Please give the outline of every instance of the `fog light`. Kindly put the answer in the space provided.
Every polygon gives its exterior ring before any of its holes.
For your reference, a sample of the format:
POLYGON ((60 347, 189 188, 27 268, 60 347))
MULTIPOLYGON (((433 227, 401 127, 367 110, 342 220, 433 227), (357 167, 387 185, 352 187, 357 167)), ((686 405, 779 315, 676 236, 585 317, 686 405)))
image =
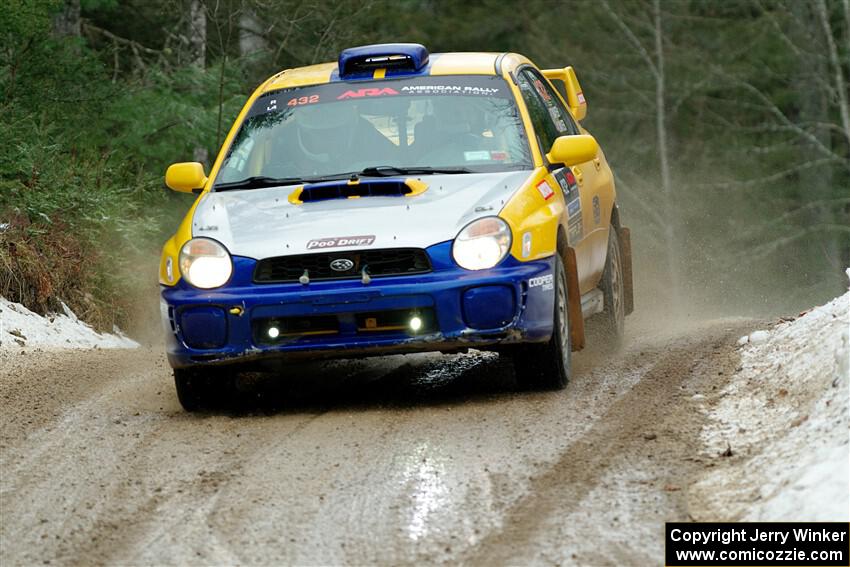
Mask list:
POLYGON ((273 339, 277 338, 280 334, 280 332, 278 328, 273 326, 268 329, 267 333, 269 337, 273 339))
POLYGON ((409 324, 410 329, 415 332, 419 331, 422 326, 422 321, 420 317, 415 316, 410 319, 409 324))

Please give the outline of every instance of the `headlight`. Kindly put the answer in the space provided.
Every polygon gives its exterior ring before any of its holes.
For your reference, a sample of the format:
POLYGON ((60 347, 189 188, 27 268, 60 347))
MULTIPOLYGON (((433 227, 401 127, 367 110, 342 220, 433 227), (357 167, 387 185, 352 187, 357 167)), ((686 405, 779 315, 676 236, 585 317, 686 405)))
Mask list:
POLYGON ((232 263, 229 253, 221 244, 214 240, 206 238, 195 238, 186 242, 179 253, 179 268, 182 275, 190 285, 203 289, 210 289, 222 286, 230 279, 233 270, 232 263))
POLYGON ((463 268, 470 270, 479 270, 492 268, 504 258, 510 249, 511 245, 511 231, 506 222, 497 217, 485 217, 468 224, 455 238, 452 252, 454 260, 463 268))

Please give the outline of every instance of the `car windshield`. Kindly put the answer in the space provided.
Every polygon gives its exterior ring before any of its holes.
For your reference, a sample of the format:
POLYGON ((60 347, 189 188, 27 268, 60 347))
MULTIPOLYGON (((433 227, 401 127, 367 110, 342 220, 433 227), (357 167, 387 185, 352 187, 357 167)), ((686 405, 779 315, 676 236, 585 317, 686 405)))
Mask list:
POLYGON ((387 175, 505 171, 531 168, 528 146, 518 111, 509 87, 500 76, 433 76, 364 82, 334 82, 322 85, 279 90, 264 94, 254 103, 231 145, 216 181, 216 189, 270 186, 277 180, 290 183, 353 175, 387 175))

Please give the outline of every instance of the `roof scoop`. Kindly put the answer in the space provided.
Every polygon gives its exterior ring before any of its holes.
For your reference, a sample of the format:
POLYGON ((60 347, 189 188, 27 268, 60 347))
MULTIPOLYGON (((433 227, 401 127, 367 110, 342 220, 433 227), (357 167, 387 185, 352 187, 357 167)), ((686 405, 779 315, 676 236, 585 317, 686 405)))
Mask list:
POLYGON ((376 69, 382 68, 392 70, 415 73, 420 71, 428 65, 429 59, 429 52, 423 45, 411 43, 395 43, 391 44, 378 44, 349 48, 342 51, 339 56, 338 62, 339 74, 342 79, 347 79, 370 74, 376 69))

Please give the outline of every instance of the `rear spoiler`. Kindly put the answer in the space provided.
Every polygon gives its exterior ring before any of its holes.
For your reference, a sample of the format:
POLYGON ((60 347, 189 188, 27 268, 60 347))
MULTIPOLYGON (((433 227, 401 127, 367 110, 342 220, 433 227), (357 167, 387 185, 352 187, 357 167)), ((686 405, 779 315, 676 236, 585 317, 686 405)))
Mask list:
POLYGON ((552 83, 566 101, 573 116, 578 121, 583 120, 587 113, 587 105, 586 100, 576 76, 573 67, 569 66, 561 69, 550 69, 542 71, 543 75, 552 83))

